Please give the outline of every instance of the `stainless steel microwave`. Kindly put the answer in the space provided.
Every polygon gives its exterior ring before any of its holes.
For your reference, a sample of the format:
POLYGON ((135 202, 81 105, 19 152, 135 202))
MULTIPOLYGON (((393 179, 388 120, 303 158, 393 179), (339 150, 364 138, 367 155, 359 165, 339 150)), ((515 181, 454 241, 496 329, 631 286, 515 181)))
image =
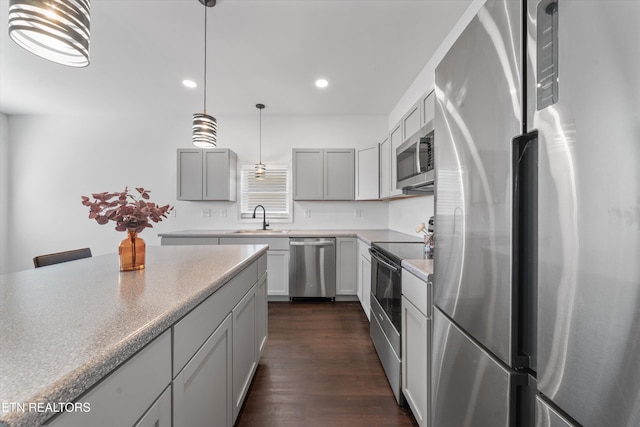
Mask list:
POLYGON ((397 189, 403 189, 404 193, 419 192, 426 192, 433 191, 434 173, 434 134, 431 121, 397 148, 396 154, 397 189))

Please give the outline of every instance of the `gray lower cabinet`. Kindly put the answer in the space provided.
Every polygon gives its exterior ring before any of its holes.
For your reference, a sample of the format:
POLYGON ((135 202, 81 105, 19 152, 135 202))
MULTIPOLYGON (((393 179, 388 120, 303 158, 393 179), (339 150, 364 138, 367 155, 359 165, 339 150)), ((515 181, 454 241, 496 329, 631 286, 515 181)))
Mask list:
POLYGON ((355 149, 293 149, 293 200, 355 200, 355 149))
POLYGON ((357 295, 358 280, 357 277, 357 238, 336 238, 336 295, 357 295))
POLYGON ((236 420, 249 387, 254 373, 257 366, 257 314, 256 310, 257 306, 255 285, 236 306, 232 311, 233 322, 233 423, 236 420))
POLYGON ((76 401, 89 404, 90 412, 67 412, 49 421, 47 425, 57 427, 110 427, 114 426, 151 427, 198 427, 208 425, 231 427, 234 423, 256 369, 267 335, 267 256, 263 255, 239 273, 172 326, 76 401))
POLYGON ((236 201, 237 159, 237 155, 230 149, 199 149, 177 149, 177 200, 203 200, 236 201))
POLYGON ((268 286, 267 273, 264 273, 256 285, 256 301, 257 305, 256 310, 256 337, 258 354, 256 359, 259 360, 264 350, 267 341, 268 333, 268 286))
POLYGON ((275 250, 270 250, 267 252, 269 277, 268 284, 268 294, 271 296, 289 297, 289 251, 275 250))
POLYGON ((57 427, 91 427, 133 426, 154 406, 154 402, 160 406, 158 417, 163 416, 160 426, 167 425, 166 415, 168 411, 170 417, 171 405, 158 399, 171 383, 171 331, 166 331, 161 335, 141 350, 123 365, 105 378, 95 387, 76 401, 89 405, 90 412, 73 412, 65 413, 53 419, 46 425, 57 427))
POLYGON ((361 305, 368 319, 370 319, 370 303, 371 281, 371 257, 369 251, 370 245, 369 245, 362 241, 358 240, 358 297, 361 303, 361 305))
POLYGON ((426 427, 430 425, 430 367, 431 337, 431 285, 426 283, 409 272, 403 269, 402 274, 402 368, 402 392, 419 426, 426 427))
POLYGON ((289 297, 289 239, 280 237, 219 237, 219 245, 258 244, 266 244, 270 247, 267 253, 268 287, 268 296, 289 297))
POLYGON ((233 423, 232 394, 232 315, 229 314, 187 364, 174 380, 173 391, 173 425, 184 427, 198 427, 208 425, 231 427, 233 423))
POLYGON ((169 386, 142 418, 134 427, 172 427, 172 388, 169 386))

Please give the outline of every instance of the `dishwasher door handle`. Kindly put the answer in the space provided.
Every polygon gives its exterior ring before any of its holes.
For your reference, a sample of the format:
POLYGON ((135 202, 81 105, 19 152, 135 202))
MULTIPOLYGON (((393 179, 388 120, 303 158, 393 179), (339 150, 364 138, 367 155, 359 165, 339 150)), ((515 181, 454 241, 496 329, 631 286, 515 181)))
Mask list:
POLYGON ((289 246, 333 246, 336 244, 332 241, 328 241, 310 242, 303 242, 291 241, 289 246))

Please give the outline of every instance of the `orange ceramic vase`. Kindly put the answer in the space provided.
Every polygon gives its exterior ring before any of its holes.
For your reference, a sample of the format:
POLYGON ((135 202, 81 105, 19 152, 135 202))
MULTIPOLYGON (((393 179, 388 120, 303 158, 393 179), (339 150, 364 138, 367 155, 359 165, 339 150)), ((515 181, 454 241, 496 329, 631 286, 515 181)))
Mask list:
POLYGON ((140 270, 145 268, 145 259, 146 245, 143 239, 137 237, 137 232, 134 230, 127 230, 128 235, 127 238, 122 241, 119 246, 120 266, 120 271, 131 271, 140 270))

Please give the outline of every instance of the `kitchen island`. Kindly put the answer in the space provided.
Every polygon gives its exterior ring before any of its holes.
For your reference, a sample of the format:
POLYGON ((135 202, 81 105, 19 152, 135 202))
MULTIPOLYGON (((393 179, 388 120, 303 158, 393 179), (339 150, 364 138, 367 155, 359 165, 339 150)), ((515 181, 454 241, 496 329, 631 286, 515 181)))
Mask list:
MULTIPOLYGON (((205 348, 214 328, 235 319, 234 307, 251 295, 259 301, 264 313, 253 313, 247 324, 256 328, 263 326, 266 340, 266 245, 192 246, 148 247, 146 269, 119 273, 119 259, 116 253, 0 276, 0 426, 40 426, 62 408, 70 410, 68 403, 79 402, 72 412, 54 419, 53 425, 96 425, 92 421, 72 421, 82 411, 97 417, 115 417, 105 423, 135 426, 147 408, 100 407, 100 402, 87 405, 93 395, 99 394, 102 380, 132 363, 145 360, 143 355, 150 347, 166 347, 167 352, 161 351, 166 375, 161 381, 163 390, 172 388, 170 383, 181 376, 190 359, 201 347, 205 348), (200 319, 212 320, 211 331, 204 329, 200 319), (224 306, 225 314, 213 313, 209 309, 224 306), (264 298, 254 290, 264 282, 264 298), (127 424, 119 424, 125 418, 127 424)), ((236 404, 236 394, 247 390, 237 390, 234 383, 232 400, 229 395, 229 413, 225 425, 231 425, 237 413, 230 403, 236 404)), ((247 388, 258 361, 253 359, 240 387, 247 388)), ((119 385, 115 395, 127 393, 119 385)), ((159 394, 143 404, 150 406, 159 394)), ((180 402, 175 402, 175 385, 173 407, 180 408, 180 402)), ((243 325, 242 319, 238 313, 238 325, 243 325)))

